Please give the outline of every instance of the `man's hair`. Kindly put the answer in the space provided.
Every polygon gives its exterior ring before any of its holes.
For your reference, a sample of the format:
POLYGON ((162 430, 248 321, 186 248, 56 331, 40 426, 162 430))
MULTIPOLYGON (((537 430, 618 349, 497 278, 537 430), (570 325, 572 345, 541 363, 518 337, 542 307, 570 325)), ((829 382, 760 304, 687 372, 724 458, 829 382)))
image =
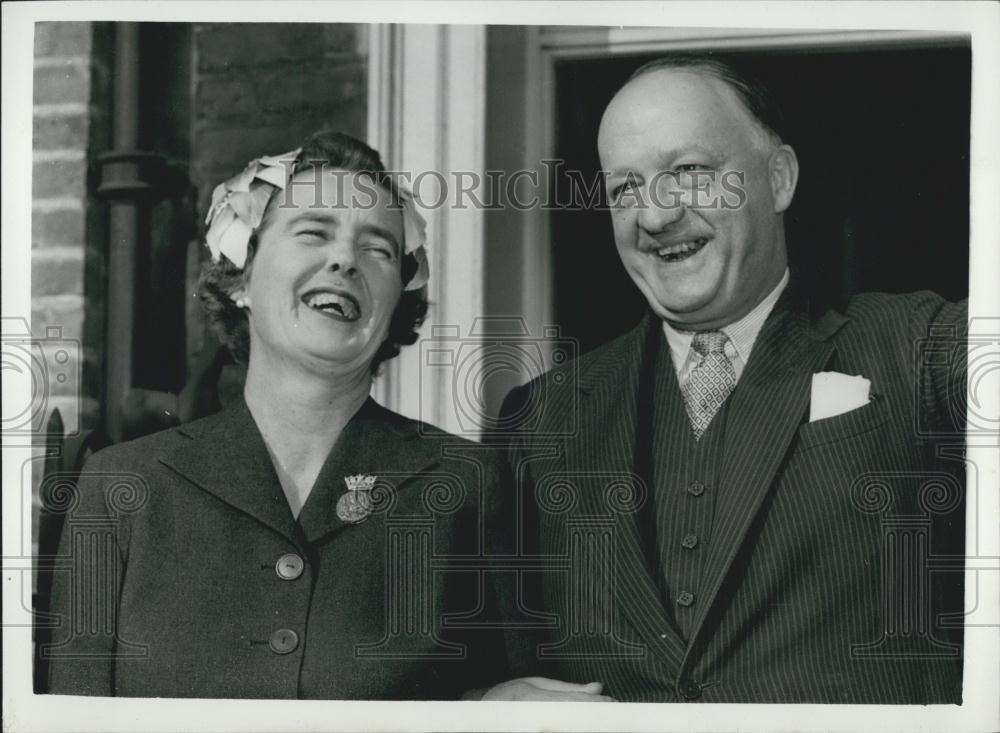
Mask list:
POLYGON ((733 91, 744 108, 757 123, 770 142, 775 145, 781 145, 784 121, 781 111, 768 88, 757 78, 727 62, 707 53, 678 53, 666 55, 648 62, 636 69, 629 78, 626 84, 642 76, 658 70, 674 69, 706 74, 724 83, 733 91))
MULTIPOLYGON (((250 348, 249 324, 246 311, 232 301, 230 294, 243 285, 250 272, 259 243, 258 234, 282 195, 276 190, 268 203, 260 226, 249 238, 245 268, 239 269, 223 256, 216 262, 208 260, 202 268, 198 293, 210 325, 237 362, 248 363, 250 348)), ((309 136, 304 142, 296 161, 295 173, 312 168, 328 167, 367 175, 376 184, 390 192, 394 199, 398 197, 395 181, 387 172, 377 152, 359 140, 340 132, 322 131, 309 136)), ((373 359, 372 372, 376 374, 381 363, 397 355, 403 345, 413 344, 418 336, 417 331, 426 317, 429 304, 425 287, 414 290, 404 290, 392 316, 386 339, 380 346, 373 359)), ((402 281, 406 284, 416 273, 419 265, 413 255, 407 254, 402 257, 402 281)))

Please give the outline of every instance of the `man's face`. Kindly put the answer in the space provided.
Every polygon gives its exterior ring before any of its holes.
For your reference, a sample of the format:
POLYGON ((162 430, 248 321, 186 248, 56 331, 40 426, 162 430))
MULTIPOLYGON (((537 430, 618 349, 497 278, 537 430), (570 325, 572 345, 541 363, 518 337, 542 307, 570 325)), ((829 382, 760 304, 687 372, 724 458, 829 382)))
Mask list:
POLYGON ((659 317, 686 329, 714 329, 740 319, 764 298, 780 280, 787 263, 781 214, 791 201, 798 172, 794 152, 786 146, 777 147, 771 144, 727 84, 697 71, 663 69, 639 77, 621 89, 605 111, 597 139, 602 167, 608 174, 607 187, 617 249, 626 269, 659 317))

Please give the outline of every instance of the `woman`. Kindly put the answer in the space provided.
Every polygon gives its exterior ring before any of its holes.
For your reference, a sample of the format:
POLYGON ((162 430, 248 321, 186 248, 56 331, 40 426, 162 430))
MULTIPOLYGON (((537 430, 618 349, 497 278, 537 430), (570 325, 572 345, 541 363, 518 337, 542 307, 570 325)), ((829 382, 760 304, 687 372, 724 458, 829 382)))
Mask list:
POLYGON ((405 192, 388 177, 376 151, 341 133, 318 133, 288 155, 260 159, 215 190, 206 239, 213 255, 202 277, 201 297, 223 341, 248 366, 243 400, 220 414, 99 452, 91 459, 65 509, 69 512, 59 554, 68 562, 53 584, 53 609, 64 620, 49 650, 51 693, 129 696, 308 698, 450 698, 494 682, 503 669, 503 645, 496 631, 453 631, 442 619, 447 612, 472 622, 489 615, 488 585, 477 572, 434 572, 447 554, 481 559, 493 547, 496 486, 494 463, 465 441, 394 414, 368 398, 373 376, 381 363, 412 342, 427 310, 423 223, 405 192))

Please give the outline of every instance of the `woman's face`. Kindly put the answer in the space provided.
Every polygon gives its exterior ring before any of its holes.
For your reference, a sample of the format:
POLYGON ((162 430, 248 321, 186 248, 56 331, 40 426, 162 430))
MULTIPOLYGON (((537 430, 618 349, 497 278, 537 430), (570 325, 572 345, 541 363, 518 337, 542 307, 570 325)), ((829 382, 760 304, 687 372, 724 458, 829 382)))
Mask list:
POLYGON ((387 336, 388 326, 402 292, 403 221, 401 208, 392 206, 390 194, 365 176, 351 172, 326 168, 308 169, 293 176, 286 190, 278 192, 258 237, 258 243, 243 296, 249 310, 251 361, 266 359, 271 367, 293 362, 321 374, 369 369, 374 355, 387 336))

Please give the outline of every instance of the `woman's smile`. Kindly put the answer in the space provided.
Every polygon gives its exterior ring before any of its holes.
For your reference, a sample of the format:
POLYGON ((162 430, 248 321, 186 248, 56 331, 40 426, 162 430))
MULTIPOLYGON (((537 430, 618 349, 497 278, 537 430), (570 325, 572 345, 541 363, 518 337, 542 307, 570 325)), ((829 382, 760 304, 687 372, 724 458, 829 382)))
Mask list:
POLYGON ((341 289, 330 287, 317 287, 309 290, 301 298, 302 302, 310 309, 335 320, 349 322, 354 322, 360 319, 362 312, 361 305, 356 297, 341 289))

